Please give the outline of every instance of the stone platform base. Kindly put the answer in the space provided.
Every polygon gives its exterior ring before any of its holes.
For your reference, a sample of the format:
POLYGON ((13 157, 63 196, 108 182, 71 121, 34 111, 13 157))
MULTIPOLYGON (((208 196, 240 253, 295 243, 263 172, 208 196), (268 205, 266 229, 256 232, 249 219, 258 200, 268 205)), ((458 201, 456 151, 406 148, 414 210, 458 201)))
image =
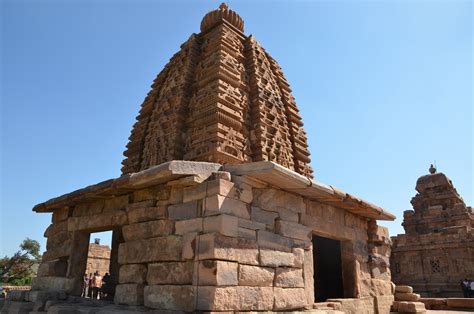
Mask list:
MULTIPOLYGON (((128 314, 137 313, 172 314, 185 313, 187 312, 160 310, 155 310, 142 306, 136 306, 116 305, 111 302, 85 299, 77 299, 73 298, 66 301, 49 301, 44 304, 36 302, 6 301, 3 308, 0 311, 1 314, 11 313, 38 314, 42 313, 57 314, 128 314)), ((345 312, 329 308, 324 309, 316 309, 304 311, 292 311, 292 313, 336 314, 344 314, 345 312)), ((201 312, 210 314, 214 313, 218 313, 222 314, 227 313, 234 313, 232 312, 201 312)), ((264 313, 278 313, 269 311, 264 313)), ((247 312, 250 313, 257 313, 255 312, 247 312)))
POLYGON ((426 309, 435 310, 446 310, 465 311, 469 311, 470 313, 474 313, 474 298, 422 298, 418 301, 425 304, 426 309))

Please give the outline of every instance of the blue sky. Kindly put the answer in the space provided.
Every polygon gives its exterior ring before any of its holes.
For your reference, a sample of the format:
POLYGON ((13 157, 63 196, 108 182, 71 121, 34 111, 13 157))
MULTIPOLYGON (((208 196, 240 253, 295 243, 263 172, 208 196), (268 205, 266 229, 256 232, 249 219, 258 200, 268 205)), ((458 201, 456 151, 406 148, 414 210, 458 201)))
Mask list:
MULTIPOLYGON (((415 179, 427 173, 430 162, 436 161, 438 169, 450 177, 467 204, 473 205, 473 90, 472 71, 473 10, 471 1, 229 1, 229 6, 244 18, 246 34, 252 34, 281 65, 291 85, 308 134, 312 163, 317 180, 331 184, 390 210, 401 218, 403 211, 411 208, 410 200, 415 194, 415 179)), ((50 214, 35 214, 30 210, 34 205, 48 199, 103 180, 119 176, 122 156, 135 117, 153 79, 191 33, 198 32, 203 15, 218 6, 219 1, 42 1, 2 0, 1 5, 1 228, 0 255, 12 254, 25 237, 36 239, 45 247, 43 233, 50 221, 50 214)), ((392 234, 402 233, 401 219, 385 224, 392 234)))

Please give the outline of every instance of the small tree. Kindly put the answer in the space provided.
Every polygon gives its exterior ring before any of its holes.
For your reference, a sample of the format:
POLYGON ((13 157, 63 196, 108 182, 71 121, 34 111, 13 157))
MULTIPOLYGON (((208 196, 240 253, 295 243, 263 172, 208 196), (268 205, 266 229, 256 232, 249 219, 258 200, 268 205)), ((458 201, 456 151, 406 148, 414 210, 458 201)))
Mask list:
POLYGON ((14 285, 29 285, 36 272, 36 266, 41 262, 40 245, 38 241, 27 238, 20 244, 20 250, 18 251, 11 257, 6 256, 0 259, 0 281, 6 283, 14 285))

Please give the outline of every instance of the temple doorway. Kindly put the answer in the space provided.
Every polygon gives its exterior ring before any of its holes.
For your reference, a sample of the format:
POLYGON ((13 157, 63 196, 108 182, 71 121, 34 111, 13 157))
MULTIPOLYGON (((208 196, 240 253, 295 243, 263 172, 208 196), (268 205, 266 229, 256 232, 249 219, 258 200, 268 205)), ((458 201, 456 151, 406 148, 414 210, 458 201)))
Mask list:
POLYGON ((322 302, 332 298, 344 298, 341 251, 341 241, 314 235, 312 240, 313 246, 314 280, 315 290, 315 298, 316 302, 322 302))
POLYGON ((121 228, 111 229, 104 230, 78 231, 74 232, 74 238, 70 266, 68 270, 68 277, 80 279, 81 286, 80 289, 74 290, 73 295, 81 296, 86 298, 108 300, 112 301, 115 293, 115 288, 118 282, 119 269, 118 258, 118 248, 123 239, 121 228), (100 289, 91 289, 96 287, 100 285, 100 289), (97 278, 92 285, 93 277, 97 278), (90 292, 95 291, 95 294, 90 292))

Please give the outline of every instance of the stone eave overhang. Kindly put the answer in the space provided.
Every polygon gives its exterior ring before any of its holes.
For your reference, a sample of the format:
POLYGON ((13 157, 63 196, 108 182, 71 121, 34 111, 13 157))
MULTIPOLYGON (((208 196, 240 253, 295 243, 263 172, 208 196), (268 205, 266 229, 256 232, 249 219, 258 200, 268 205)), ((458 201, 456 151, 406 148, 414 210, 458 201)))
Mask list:
POLYGON ((117 178, 104 181, 49 200, 34 207, 33 212, 51 212, 56 209, 82 202, 106 198, 124 194, 140 189, 160 184, 185 177, 194 176, 199 176, 203 181, 214 172, 221 170, 227 171, 234 175, 246 176, 286 191, 294 193, 319 202, 341 208, 357 215, 376 220, 395 220, 395 216, 389 212, 377 206, 329 185, 324 184, 308 178, 273 162, 265 161, 233 165, 222 165, 215 163, 177 160, 164 163, 139 172, 125 175, 117 178))

